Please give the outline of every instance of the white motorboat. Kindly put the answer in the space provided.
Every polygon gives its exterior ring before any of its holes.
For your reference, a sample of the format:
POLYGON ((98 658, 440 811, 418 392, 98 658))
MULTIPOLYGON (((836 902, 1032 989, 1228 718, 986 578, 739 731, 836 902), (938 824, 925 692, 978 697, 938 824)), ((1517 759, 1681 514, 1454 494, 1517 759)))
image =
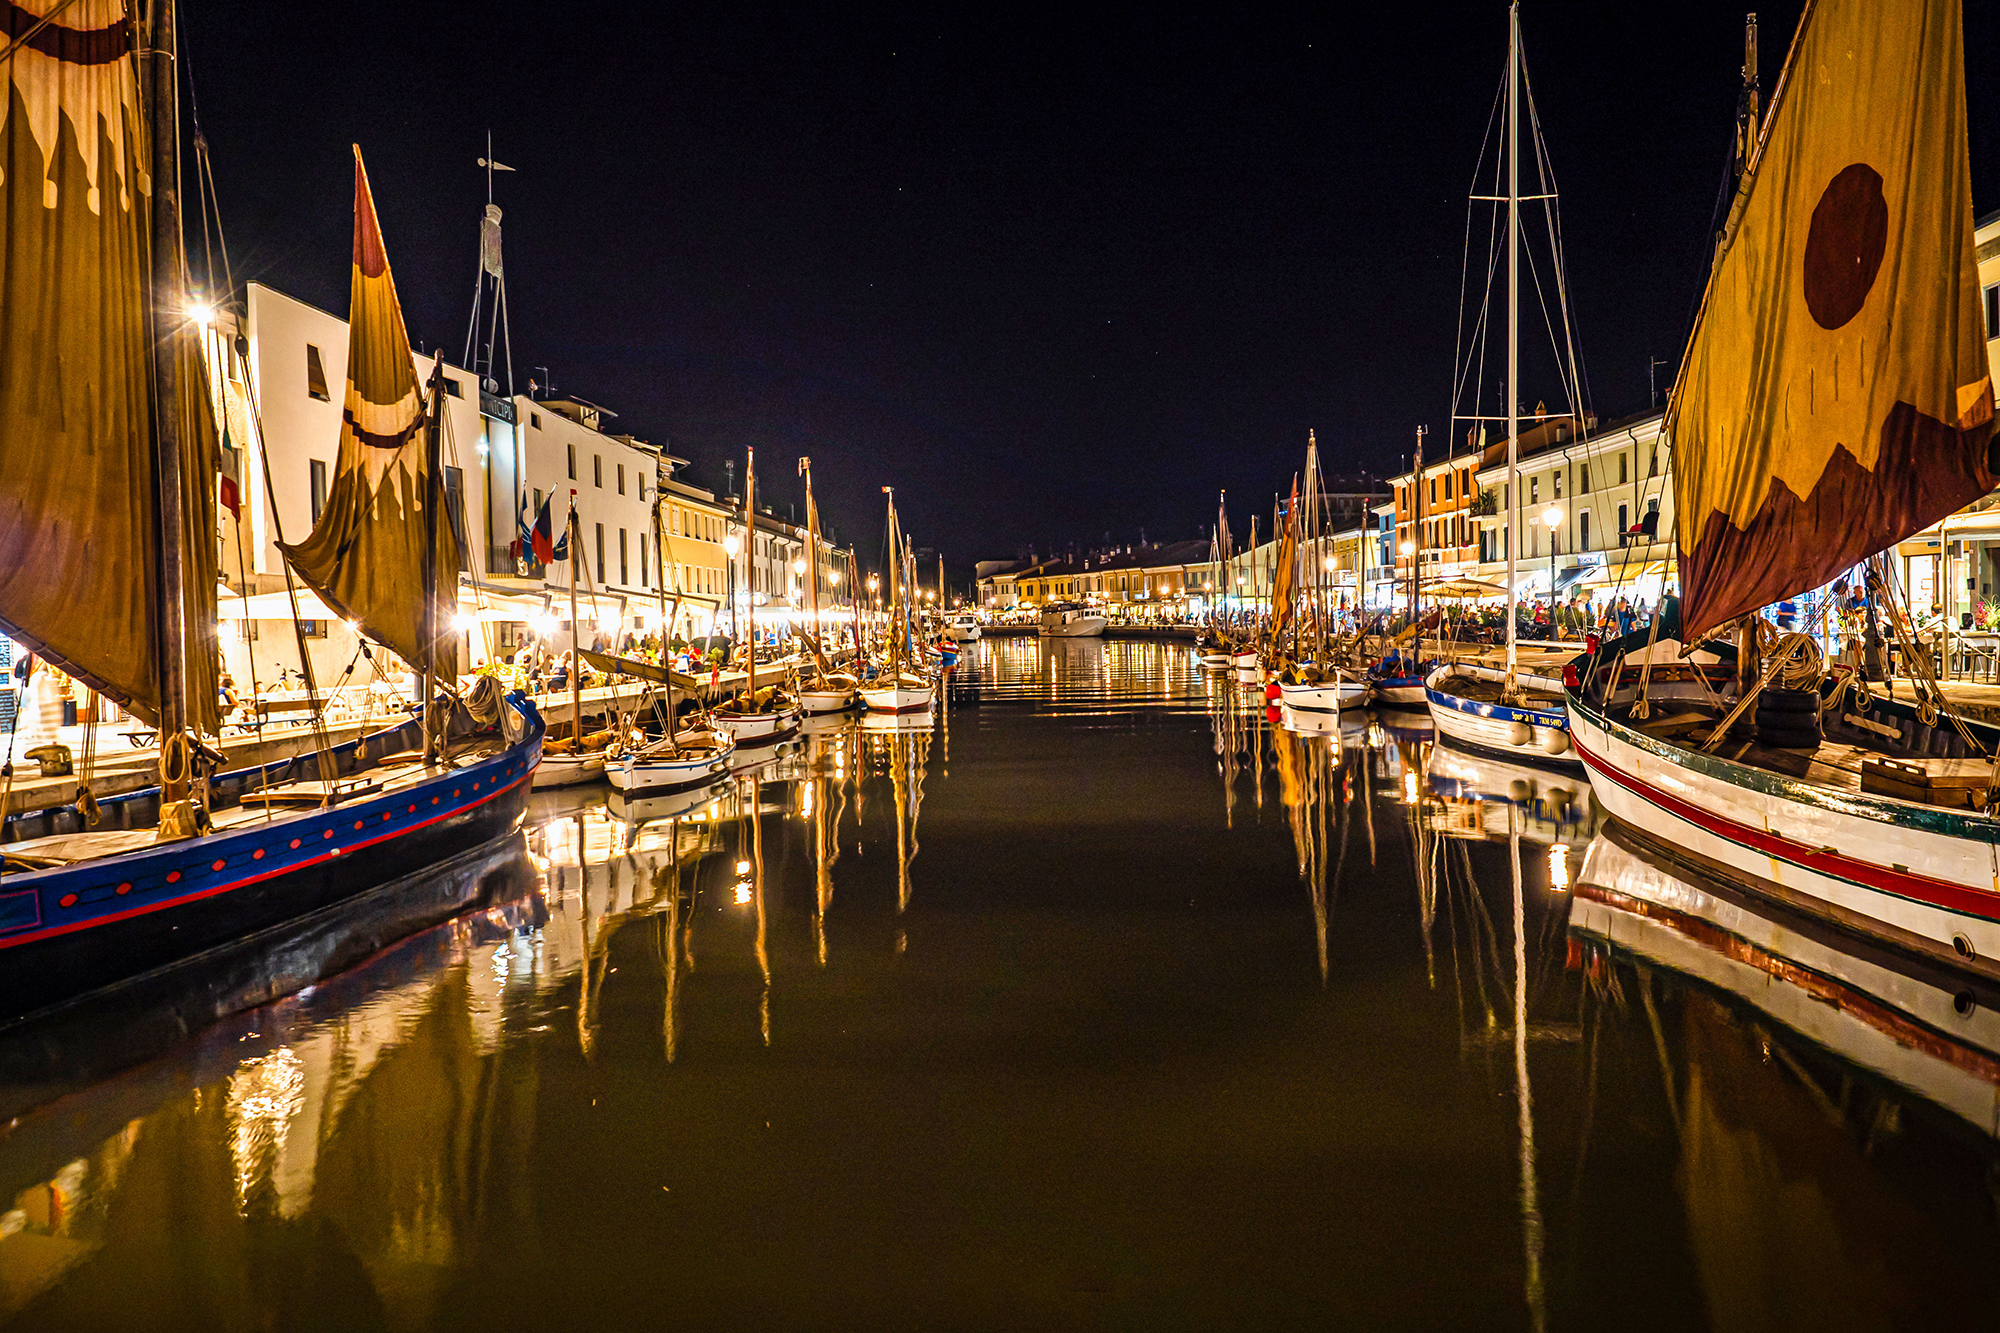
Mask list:
POLYGON ((1095 614, 1081 606, 1051 606, 1043 609, 1037 629, 1041 637, 1090 637, 1103 635, 1108 622, 1104 616, 1095 614))
POLYGON ((727 732, 706 730, 652 742, 606 760, 604 772, 612 787, 635 798, 675 790, 710 781, 727 771, 729 758, 737 746, 734 737, 727 732))
POLYGON ((946 636, 957 642, 972 642, 981 639, 981 629, 977 618, 969 614, 960 614, 950 618, 945 622, 944 632, 946 636))
POLYGON ((888 681, 882 681, 860 688, 860 696, 870 712, 898 714, 929 710, 934 705, 936 689, 928 680, 905 672, 888 681))

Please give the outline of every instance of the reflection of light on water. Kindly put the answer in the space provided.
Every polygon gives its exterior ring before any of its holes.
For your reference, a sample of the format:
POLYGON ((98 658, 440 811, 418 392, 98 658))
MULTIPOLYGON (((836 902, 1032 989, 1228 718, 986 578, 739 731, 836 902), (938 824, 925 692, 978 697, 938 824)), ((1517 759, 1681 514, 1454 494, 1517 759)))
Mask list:
POLYGON ((738 882, 734 888, 734 900, 737 905, 748 905, 752 899, 752 886, 746 882, 738 882))
POLYGON ((230 1129, 232 1158, 236 1169, 236 1201, 239 1212, 244 1211, 251 1189, 260 1176, 267 1176, 278 1153, 282 1150, 291 1119, 305 1103, 303 1061, 287 1046, 265 1056, 244 1061, 230 1077, 225 1108, 230 1129))
POLYGON ((1567 846, 1560 841, 1551 846, 1549 853, 1549 869, 1551 888, 1560 891, 1568 890, 1571 882, 1567 856, 1567 846))
POLYGON ((1404 800, 1406 804, 1414 805, 1418 802, 1417 781, 1417 776, 1414 770, 1405 770, 1403 774, 1404 800))
POLYGON ((736 873, 740 875, 747 875, 751 870, 751 863, 747 860, 738 860, 736 863, 736 873))

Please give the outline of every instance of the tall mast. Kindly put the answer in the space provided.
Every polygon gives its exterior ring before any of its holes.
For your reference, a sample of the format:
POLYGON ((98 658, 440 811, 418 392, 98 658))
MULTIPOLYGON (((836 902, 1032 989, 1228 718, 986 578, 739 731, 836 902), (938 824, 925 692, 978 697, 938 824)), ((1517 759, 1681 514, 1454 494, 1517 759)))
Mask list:
POLYGON ((750 607, 750 630, 748 648, 748 688, 753 708, 756 694, 755 576, 756 558, 754 490, 754 447, 746 448, 745 504, 747 555, 747 591, 750 607))
POLYGON ((1506 691, 1513 691, 1517 663, 1516 598, 1516 562, 1521 532, 1518 460, 1519 280, 1518 268, 1519 228, 1518 113, 1520 66, 1518 0, 1509 8, 1509 60, 1507 106, 1508 168, 1508 326, 1506 404, 1508 427, 1508 496, 1509 522, 1507 544, 1506 691))
MULTIPOLYGON (((151 35, 150 101, 153 126, 153 367, 159 561, 159 581, 155 591, 160 631, 160 733, 163 763, 168 747, 186 733, 190 715, 186 663, 189 638, 185 594, 178 364, 179 326, 187 317, 182 268, 178 154, 177 42, 174 0, 156 0, 151 35)), ((162 801, 183 799, 186 787, 178 781, 162 792, 162 801)))
MULTIPOLYGON (((893 487, 883 487, 884 492, 889 496, 887 509, 889 546, 888 561, 891 581, 889 611, 891 624, 895 624, 899 609, 901 562, 898 533, 898 522, 894 506, 893 487)), ((900 672, 901 652, 901 634, 884 626, 890 638, 890 671, 892 679, 900 672)))
MULTIPOLYGON (((426 767, 437 764, 443 736, 435 718, 437 637, 437 591, 440 572, 437 567, 437 543, 427 535, 424 545, 423 582, 424 604, 421 615, 423 655, 423 761, 426 767)), ((442 354, 438 353, 431 377, 429 415, 425 428, 424 514, 436 516, 440 500, 441 452, 441 416, 440 389, 442 373, 442 354)))
POLYGON ((809 640, 812 652, 823 674, 830 673, 830 666, 822 651, 820 641, 823 628, 820 618, 817 587, 820 575, 817 518, 813 496, 809 457, 801 457, 798 467, 805 480, 808 550, 807 563, 808 602, 812 628, 809 640))
POLYGON ((577 604, 577 566, 582 554, 580 525, 576 511, 576 488, 571 488, 571 500, 567 521, 567 538, 569 546, 569 593, 572 633, 571 663, 569 672, 572 697, 573 753, 581 757, 583 743, 580 678, 583 660, 581 654, 580 623, 577 604))

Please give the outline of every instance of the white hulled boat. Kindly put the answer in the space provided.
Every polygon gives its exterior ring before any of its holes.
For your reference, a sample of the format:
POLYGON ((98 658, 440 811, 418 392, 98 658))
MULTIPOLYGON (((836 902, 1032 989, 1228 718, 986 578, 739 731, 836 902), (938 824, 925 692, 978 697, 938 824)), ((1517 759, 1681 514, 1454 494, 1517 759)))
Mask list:
POLYGON ((1038 624, 1038 632, 1041 637, 1090 637, 1103 635, 1108 622, 1105 617, 1096 614, 1081 606, 1051 605, 1042 610, 1038 624))
POLYGON ((635 799, 707 783, 726 773, 737 742, 727 730, 700 730, 681 733, 615 754, 605 761, 603 773, 612 787, 635 799))
POLYGON ((1990 975, 2000 975, 2000 819, 1993 814, 2000 731, 1954 717, 1914 646, 1907 654, 1923 707, 1862 697, 1843 670, 1821 670, 1817 644, 1802 635, 1769 636, 1758 609, 1831 581, 1860 563, 1897 636, 1907 637, 1882 552, 1992 490, 1993 397, 1974 254, 1963 78, 1963 24, 1957 0, 1821 0, 1802 22, 1715 261, 1703 307, 1669 406, 1685 634, 1690 643, 1738 625, 1737 681, 1717 705, 1690 679, 1661 683, 1621 665, 1620 643, 1575 664, 1566 697, 1575 744, 1602 804, 1648 842, 1716 877, 1853 931, 1990 975), (1846 391, 1836 396, 1826 375, 1839 362, 1846 391), (1801 410, 1799 384, 1827 386, 1801 410), (1842 228, 1851 217, 1867 224, 1859 242, 1842 228))

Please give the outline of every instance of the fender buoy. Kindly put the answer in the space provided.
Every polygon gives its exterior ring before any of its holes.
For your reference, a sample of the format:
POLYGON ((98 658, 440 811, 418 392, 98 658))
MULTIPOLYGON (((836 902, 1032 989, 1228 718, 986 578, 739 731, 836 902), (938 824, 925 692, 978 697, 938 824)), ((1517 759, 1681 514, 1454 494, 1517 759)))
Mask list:
POLYGON ((1518 746, 1525 746, 1533 740, 1533 729, 1528 723, 1521 721, 1515 721, 1510 726, 1508 735, 1511 744, 1518 746))
POLYGON ((1542 738, 1540 744, 1544 752, 1552 756, 1564 754, 1570 747, 1570 739, 1567 732, 1558 728, 1548 728, 1542 738))

